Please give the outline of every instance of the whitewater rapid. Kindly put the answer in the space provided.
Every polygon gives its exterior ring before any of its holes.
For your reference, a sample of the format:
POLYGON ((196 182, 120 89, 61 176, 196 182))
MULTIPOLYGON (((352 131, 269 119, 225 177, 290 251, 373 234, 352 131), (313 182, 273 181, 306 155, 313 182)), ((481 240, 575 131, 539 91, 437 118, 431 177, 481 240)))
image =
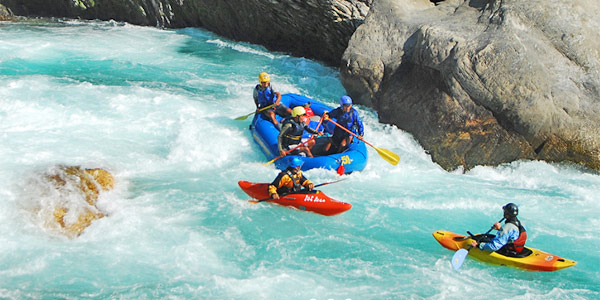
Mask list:
MULTIPOLYGON (((18 23, 0 22, 0 287, 0 298, 18 299, 79 298, 272 299, 493 299, 597 299, 600 295, 600 242, 595 237, 600 220, 599 175, 574 166, 521 161, 496 167, 477 167, 469 171, 446 172, 436 165, 409 133, 379 122, 375 111, 356 105, 366 125, 365 140, 401 155, 400 163, 393 167, 369 147, 369 163, 364 171, 344 176, 347 180, 321 188, 328 196, 353 204, 351 211, 330 218, 264 203, 252 205, 237 185, 238 180, 270 182, 278 172, 266 159, 248 132, 249 119, 240 122, 233 119, 253 111, 252 91, 260 71, 272 73, 273 85, 283 93, 299 93, 334 106, 344 91, 336 70, 306 59, 270 52, 259 46, 227 40, 200 29, 163 30, 114 22, 40 21, 18 23), (579 262, 575 267, 551 273, 530 272, 491 265, 468 259, 458 273, 450 267, 452 252, 441 247, 430 234, 440 228, 460 233, 484 231, 502 216, 501 206, 509 202, 518 203, 529 235, 528 245, 579 262), (46 225, 48 221, 37 209, 66 200, 39 183, 44 172, 64 164, 107 169, 116 177, 115 188, 101 195, 97 205, 107 216, 94 222, 77 238, 67 238, 46 225)), ((339 179, 335 171, 309 170, 305 175, 318 184, 339 179)))

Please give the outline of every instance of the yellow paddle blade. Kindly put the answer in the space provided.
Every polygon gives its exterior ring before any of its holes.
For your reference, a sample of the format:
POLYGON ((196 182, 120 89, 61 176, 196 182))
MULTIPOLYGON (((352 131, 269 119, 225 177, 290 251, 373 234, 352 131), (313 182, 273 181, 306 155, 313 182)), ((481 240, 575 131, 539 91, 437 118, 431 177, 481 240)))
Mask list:
POLYGON ((381 148, 375 147, 373 145, 373 147, 378 153, 382 158, 388 162, 393 165, 397 165, 399 163, 400 159, 399 155, 398 155, 394 153, 389 150, 381 148))
POLYGON ((255 113, 253 111, 252 113, 242 116, 235 118, 235 120, 244 120, 246 119, 251 115, 255 113))
POLYGON ((272 163, 278 159, 279 158, 281 157, 277 157, 273 159, 266 163, 264 163, 264 166, 266 166, 272 163))

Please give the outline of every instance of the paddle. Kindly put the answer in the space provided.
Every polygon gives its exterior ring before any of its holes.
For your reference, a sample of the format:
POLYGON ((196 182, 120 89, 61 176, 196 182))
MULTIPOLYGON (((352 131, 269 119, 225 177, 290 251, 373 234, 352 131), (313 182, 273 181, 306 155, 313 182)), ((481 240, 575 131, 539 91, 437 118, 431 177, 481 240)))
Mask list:
MULTIPOLYGON (((312 140, 315 138, 314 134, 311 138, 304 142, 289 150, 285 152, 286 155, 312 140)), ((282 157, 284 157, 281 155, 277 157, 264 164, 266 166, 272 163, 282 157)), ((321 124, 323 120, 323 118, 322 116, 316 128, 318 129, 321 124)))
MULTIPOLYGON (((452 260, 451 262, 454 270, 458 270, 462 265, 463 264, 465 259, 469 252, 472 248, 472 246, 469 246, 468 249, 461 248, 453 255, 452 260)), ((493 225, 486 233, 481 236, 484 236, 486 235, 494 229, 493 225)), ((502 219, 498 221, 498 223, 502 222, 505 218, 503 217, 502 219)), ((469 231, 468 233, 472 236, 473 236, 469 231)))
POLYGON ((326 119, 342 129, 346 131, 365 143, 366 144, 374 148, 382 158, 388 162, 393 165, 397 165, 400 159, 400 157, 396 154, 389 150, 381 148, 379 148, 373 145, 366 141, 362 138, 346 128, 340 125, 334 121, 328 118, 326 119))
MULTIPOLYGON (((253 114, 257 112, 255 111, 246 115, 235 118, 235 120, 244 120, 253 114)), ((271 105, 264 107, 258 110, 258 112, 260 112, 264 110, 268 109, 274 106, 276 104, 271 104, 271 105)))
MULTIPOLYGON (((312 137, 306 141, 301 143, 295 147, 285 152, 286 155, 291 152, 302 146, 307 143, 314 139, 315 138, 314 136, 312 137)), ((270 164, 283 157, 281 154, 280 156, 276 157, 268 162, 263 164, 266 166, 270 164)))
MULTIPOLYGON (((342 179, 330 182, 322 183, 314 186, 313 189, 317 187, 335 183, 346 180, 346 178, 342 179)), ((253 203, 257 203, 266 201, 274 199, 271 197, 269 198, 257 200, 249 200, 249 202, 253 203)), ((292 193, 284 193, 280 195, 279 196, 281 197, 290 194, 294 194, 294 192, 290 192, 292 193)))

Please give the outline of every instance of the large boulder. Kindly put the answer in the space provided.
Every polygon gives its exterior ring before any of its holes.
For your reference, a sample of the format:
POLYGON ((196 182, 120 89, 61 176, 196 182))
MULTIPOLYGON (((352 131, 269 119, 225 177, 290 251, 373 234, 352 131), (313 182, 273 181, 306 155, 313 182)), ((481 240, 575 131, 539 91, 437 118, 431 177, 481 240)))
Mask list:
POLYGON ((352 34, 365 18, 372 0, 229 0, 225 1, 205 0, 0 0, 5 5, 18 15, 30 16, 61 17, 124 21, 134 24, 175 28, 188 27, 202 27, 228 38, 263 45, 271 50, 288 52, 296 56, 302 56, 322 61, 333 66, 338 66, 342 55, 352 34))
POLYGON ((450 0, 434 5, 428 0, 379 0, 374 2, 367 18, 354 34, 342 59, 341 78, 344 85, 356 102, 375 107, 382 122, 394 124, 411 133, 443 168, 451 170, 461 166, 467 169, 477 165, 494 165, 521 159, 539 159, 553 162, 570 161, 598 170, 600 166, 600 36, 598 32, 600 21, 595 12, 600 11, 600 2, 596 0, 565 1, 557 0, 450 0))

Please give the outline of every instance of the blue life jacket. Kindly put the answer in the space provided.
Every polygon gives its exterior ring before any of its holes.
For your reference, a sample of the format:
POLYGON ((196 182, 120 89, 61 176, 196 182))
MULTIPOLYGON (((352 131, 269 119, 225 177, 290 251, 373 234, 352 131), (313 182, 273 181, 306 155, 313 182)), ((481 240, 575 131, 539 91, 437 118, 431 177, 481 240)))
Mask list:
MULTIPOLYGON (((329 113, 330 117, 335 118, 339 124, 343 126, 361 137, 364 133, 364 127, 362 121, 359 116, 357 111, 353 108, 347 113, 343 111, 342 107, 338 107, 329 113)), ((340 133, 345 133, 345 131, 336 127, 334 131, 334 136, 336 133, 336 131, 340 133)))
POLYGON ((262 108, 270 105, 274 103, 276 98, 275 97, 275 93, 270 85, 262 91, 260 84, 255 87, 255 93, 257 97, 258 104, 258 108, 262 108))

